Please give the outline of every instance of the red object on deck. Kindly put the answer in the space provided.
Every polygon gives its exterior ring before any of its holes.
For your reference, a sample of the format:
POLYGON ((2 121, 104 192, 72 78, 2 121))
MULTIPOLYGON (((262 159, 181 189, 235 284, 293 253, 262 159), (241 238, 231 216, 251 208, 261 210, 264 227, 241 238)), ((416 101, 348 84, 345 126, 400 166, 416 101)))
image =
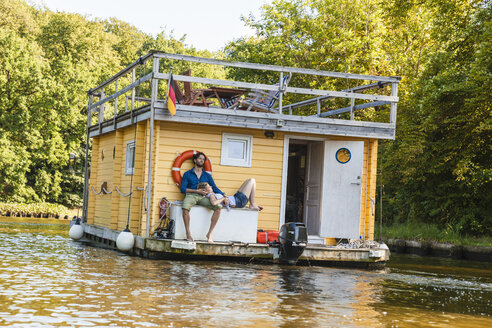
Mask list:
POLYGON ((267 232, 263 231, 257 231, 257 243, 266 243, 267 241, 267 232))
POLYGON ((262 231, 264 230, 260 230, 258 231, 257 232, 257 243, 263 243, 272 242, 278 239, 279 231, 272 230, 268 230, 262 231))
POLYGON ((272 242, 278 239, 279 233, 279 231, 269 230, 267 230, 267 242, 272 242))

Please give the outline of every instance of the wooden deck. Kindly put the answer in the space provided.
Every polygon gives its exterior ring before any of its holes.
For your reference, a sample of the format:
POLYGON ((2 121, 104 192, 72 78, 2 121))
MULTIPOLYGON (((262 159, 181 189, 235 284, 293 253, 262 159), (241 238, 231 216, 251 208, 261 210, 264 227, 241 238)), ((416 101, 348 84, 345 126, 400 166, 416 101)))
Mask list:
MULTIPOLYGON (((211 260, 262 263, 278 263, 276 248, 270 247, 266 244, 252 244, 229 242, 220 242, 210 243, 203 241, 189 242, 182 240, 161 239, 147 238, 135 236, 135 245, 130 254, 146 258, 159 259, 204 260, 211 260)), ((347 248, 332 246, 308 245, 299 259, 298 264, 303 265, 334 266, 343 266, 373 268, 378 268, 384 265, 389 258, 389 249, 383 244, 376 248, 347 248)), ((116 242, 119 232, 106 228, 86 224, 82 224, 85 232, 84 238, 80 241, 107 248, 116 249, 116 242)))

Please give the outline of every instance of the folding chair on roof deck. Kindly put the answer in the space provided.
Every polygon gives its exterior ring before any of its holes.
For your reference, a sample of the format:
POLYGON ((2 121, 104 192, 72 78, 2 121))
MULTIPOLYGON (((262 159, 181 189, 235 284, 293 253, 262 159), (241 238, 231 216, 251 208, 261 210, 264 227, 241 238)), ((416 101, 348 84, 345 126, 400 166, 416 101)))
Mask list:
MULTIPOLYGON (((268 90, 252 89, 250 93, 242 100, 238 108, 243 110, 250 111, 274 112, 275 105, 277 104, 281 90, 268 90)), ((283 85, 284 89, 283 94, 285 93, 285 89, 290 81, 292 75, 293 74, 289 73, 284 76, 283 81, 283 85)), ((279 86, 278 82, 275 86, 279 86)))

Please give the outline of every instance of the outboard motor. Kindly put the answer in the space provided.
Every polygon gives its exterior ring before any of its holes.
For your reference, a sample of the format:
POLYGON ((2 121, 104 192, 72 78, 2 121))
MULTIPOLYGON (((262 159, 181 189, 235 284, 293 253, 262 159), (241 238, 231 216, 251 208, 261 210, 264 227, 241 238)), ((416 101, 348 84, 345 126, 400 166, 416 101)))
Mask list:
POLYGON ((279 257, 280 261, 292 265, 294 265, 303 252, 307 244, 307 229, 303 223, 295 222, 290 222, 282 225, 280 232, 278 237, 280 245, 279 250, 279 257))

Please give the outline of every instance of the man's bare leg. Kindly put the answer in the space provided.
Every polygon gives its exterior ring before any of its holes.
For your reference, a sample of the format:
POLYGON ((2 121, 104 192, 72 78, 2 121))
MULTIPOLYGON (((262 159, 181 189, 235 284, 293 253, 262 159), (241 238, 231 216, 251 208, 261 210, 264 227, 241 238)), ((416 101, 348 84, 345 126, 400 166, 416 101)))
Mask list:
POLYGON ((189 241, 193 241, 193 239, 191 235, 189 227, 190 225, 190 215, 189 210, 187 210, 183 209, 182 212, 183 220, 185 228, 186 234, 186 239, 189 241))
POLYGON ((213 231, 217 223, 220 216, 221 209, 218 209, 214 211, 212 216, 211 221, 210 227, 208 233, 206 234, 207 240, 209 243, 213 243, 212 234, 213 231))
POLYGON ((249 208, 261 211, 263 208, 255 203, 255 202, 256 180, 254 178, 250 178, 245 181, 241 186, 238 191, 239 191, 246 195, 250 203, 249 208))

